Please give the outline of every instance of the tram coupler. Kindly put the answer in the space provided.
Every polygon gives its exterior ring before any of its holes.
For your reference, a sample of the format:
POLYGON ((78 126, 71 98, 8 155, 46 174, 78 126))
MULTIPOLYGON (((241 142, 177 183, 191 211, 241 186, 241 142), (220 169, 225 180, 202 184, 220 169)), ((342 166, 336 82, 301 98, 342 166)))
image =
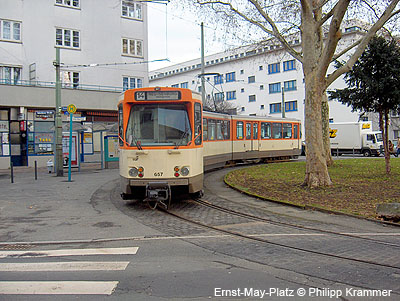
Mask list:
POLYGON ((149 182, 146 186, 146 194, 145 192, 146 198, 143 200, 147 202, 152 209, 156 209, 157 205, 161 205, 163 208, 167 210, 170 205, 171 199, 171 189, 169 184, 165 182, 149 182), (154 202, 154 206, 149 204, 154 202))

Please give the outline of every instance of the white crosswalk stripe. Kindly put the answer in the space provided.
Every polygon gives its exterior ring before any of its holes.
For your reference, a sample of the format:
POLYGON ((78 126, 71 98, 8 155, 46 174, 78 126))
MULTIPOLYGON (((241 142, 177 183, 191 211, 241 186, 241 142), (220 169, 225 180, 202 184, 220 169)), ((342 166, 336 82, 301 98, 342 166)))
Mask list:
POLYGON ((49 257, 72 256, 99 255, 134 255, 138 252, 138 247, 128 247, 124 248, 108 248, 86 249, 64 249, 58 250, 36 251, 0 251, 0 258, 13 257, 25 257, 23 258, 32 257, 49 257))
POLYGON ((113 270, 111 271, 125 270, 129 263, 130 262, 91 262, 86 261, 84 262, 54 262, 32 263, 0 263, 0 272, 32 272, 55 271, 90 271, 113 270))
MULTIPOLYGON (((33 281, 0 281, 0 295, 33 295, 37 294, 54 295, 60 294, 71 295, 84 295, 88 294, 99 295, 111 295, 117 287, 119 281, 38 281, 36 279, 33 281)), ((124 271, 127 267, 130 261, 69 261, 67 262, 28 262, 30 263, 12 262, 0 263, 0 271, 3 277, 8 272, 25 272, 33 273, 38 272, 72 272, 95 271, 124 271)), ((13 258, 17 259, 26 258, 61 257, 69 256, 110 255, 134 255, 138 252, 138 247, 127 247, 123 248, 108 248, 86 249, 72 249, 29 251, 0 251, 0 258, 13 258)))
POLYGON ((77 294, 111 295, 117 286, 119 281, 5 281, 0 283, 0 294, 24 294, 22 295, 31 294, 64 294, 66 295, 77 294))

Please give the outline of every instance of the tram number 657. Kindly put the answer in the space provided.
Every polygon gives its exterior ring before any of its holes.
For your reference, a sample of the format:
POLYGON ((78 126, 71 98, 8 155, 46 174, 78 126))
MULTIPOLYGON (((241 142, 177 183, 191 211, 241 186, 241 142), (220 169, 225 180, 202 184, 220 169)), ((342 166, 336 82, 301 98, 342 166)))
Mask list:
POLYGON ((163 176, 163 172, 155 172, 154 175, 155 177, 159 177, 163 176))

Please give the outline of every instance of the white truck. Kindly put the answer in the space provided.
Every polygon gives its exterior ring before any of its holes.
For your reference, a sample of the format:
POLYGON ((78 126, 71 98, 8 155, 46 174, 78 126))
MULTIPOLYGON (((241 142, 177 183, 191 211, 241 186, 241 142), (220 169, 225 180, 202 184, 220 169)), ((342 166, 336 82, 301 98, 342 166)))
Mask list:
POLYGON ((330 139, 331 151, 333 155, 348 154, 362 154, 367 157, 372 155, 379 156, 383 151, 383 142, 382 133, 379 131, 372 131, 372 123, 367 121, 368 122, 357 122, 335 123, 330 123, 330 139))

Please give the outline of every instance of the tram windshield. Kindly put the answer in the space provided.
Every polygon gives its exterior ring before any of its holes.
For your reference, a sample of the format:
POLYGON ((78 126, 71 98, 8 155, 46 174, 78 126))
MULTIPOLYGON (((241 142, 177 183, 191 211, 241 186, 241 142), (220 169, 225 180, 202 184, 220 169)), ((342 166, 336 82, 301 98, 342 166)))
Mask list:
POLYGON ((126 132, 127 143, 131 146, 137 146, 139 149, 143 146, 174 146, 177 148, 184 145, 188 145, 192 139, 192 135, 188 113, 184 104, 151 104, 145 105, 141 104, 132 106, 126 132))

